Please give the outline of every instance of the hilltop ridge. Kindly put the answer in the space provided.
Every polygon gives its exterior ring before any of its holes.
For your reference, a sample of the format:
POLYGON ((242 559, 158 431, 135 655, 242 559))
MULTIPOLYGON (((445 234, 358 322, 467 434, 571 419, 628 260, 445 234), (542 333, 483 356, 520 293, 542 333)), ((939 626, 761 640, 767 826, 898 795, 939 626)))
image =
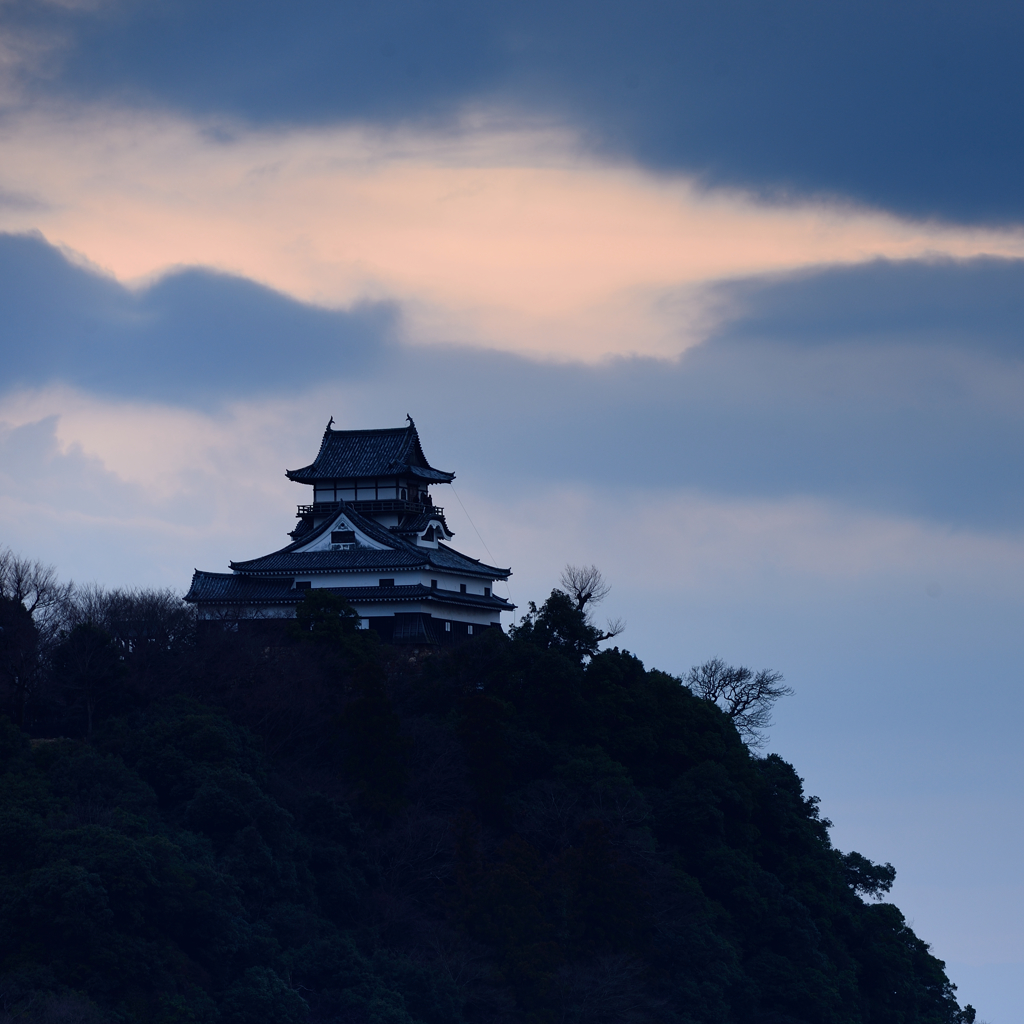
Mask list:
MULTIPOLYGON (((27 1021, 442 1024, 457 1022, 665 1022, 695 1024, 970 1024, 974 1009, 960 1008, 943 966, 885 897, 893 871, 832 847, 826 821, 791 764, 750 750, 722 709, 623 649, 598 650, 598 632, 559 590, 507 637, 495 629, 444 652, 388 647, 362 629, 342 602, 312 592, 301 609, 288 645, 271 647, 243 631, 196 638, 180 605, 152 600, 142 641, 139 613, 82 621, 37 652, 37 682, 27 705, 8 686, 7 711, 24 725, 0 728, 0 965, 5 1011, 27 1021)), ((26 621, 8 602, 4 622, 26 621)))

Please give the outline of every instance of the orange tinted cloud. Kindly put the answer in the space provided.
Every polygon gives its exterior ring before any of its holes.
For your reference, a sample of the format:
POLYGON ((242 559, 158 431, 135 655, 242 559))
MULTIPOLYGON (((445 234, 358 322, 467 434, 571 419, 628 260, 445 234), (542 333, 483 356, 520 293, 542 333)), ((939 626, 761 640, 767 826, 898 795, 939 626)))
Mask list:
POLYGON ((767 206, 739 193, 703 192, 685 179, 656 177, 631 166, 607 166, 581 156, 570 137, 552 129, 501 130, 482 121, 453 136, 334 128, 286 131, 216 131, 184 120, 96 111, 34 114, 5 125, 0 190, 36 200, 0 208, 0 229, 37 229, 126 281, 148 278, 176 265, 204 265, 248 276, 304 300, 341 307, 363 298, 393 298, 405 304, 409 337, 415 341, 459 341, 555 358, 594 359, 627 352, 670 356, 690 344, 714 313, 701 302, 701 286, 723 278, 884 256, 1024 254, 1022 234, 907 222, 875 211, 819 204, 767 206))

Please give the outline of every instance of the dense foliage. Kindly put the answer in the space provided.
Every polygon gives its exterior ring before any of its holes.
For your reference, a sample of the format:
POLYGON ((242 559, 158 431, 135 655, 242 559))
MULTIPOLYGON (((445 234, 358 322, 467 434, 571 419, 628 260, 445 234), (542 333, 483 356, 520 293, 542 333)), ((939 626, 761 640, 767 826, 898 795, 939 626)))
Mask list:
POLYGON ((122 598, 122 611, 94 615, 40 645, 29 619, 10 602, 0 609, 0 673, 9 716, 0 726, 0 1019, 47 1022, 454 1024, 458 1022, 669 1022, 683 1024, 952 1024, 974 1020, 973 1009, 959 1009, 942 967, 884 896, 893 870, 831 847, 828 826, 791 766, 776 756, 755 757, 717 705, 621 649, 598 651, 598 633, 559 591, 508 637, 494 630, 451 650, 429 652, 379 646, 337 602, 313 592, 290 634, 276 642, 246 629, 197 636, 174 602, 122 598))

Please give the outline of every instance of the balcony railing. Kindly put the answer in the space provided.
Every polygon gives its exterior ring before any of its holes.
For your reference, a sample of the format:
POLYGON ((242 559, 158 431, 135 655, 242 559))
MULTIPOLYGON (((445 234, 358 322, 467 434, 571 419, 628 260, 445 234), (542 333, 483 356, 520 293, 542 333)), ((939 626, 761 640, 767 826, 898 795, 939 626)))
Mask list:
POLYGON ((367 500, 357 501, 320 502, 297 506, 297 517, 308 516, 329 515, 339 511, 344 507, 349 507, 360 513, 367 514, 386 513, 390 512, 406 514, 432 514, 443 518, 444 508, 407 500, 367 500))

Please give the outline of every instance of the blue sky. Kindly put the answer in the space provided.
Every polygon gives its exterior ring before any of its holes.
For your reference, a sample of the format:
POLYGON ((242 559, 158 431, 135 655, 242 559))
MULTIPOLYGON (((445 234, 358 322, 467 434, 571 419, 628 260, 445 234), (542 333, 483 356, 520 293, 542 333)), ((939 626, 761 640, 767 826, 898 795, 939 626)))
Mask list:
POLYGON ((432 462, 457 473, 456 494, 440 495, 463 550, 513 566, 513 600, 542 599, 566 561, 599 563, 614 586, 606 610, 629 623, 622 641, 648 663, 677 673, 710 656, 782 670, 797 692, 779 708, 771 746, 796 764, 833 822, 836 843, 897 865, 896 899, 986 1021, 1016 1021, 1024 1011, 1024 894, 1015 857, 1024 835, 1019 789, 1024 539, 1021 426, 1024 418, 1024 236, 1020 190, 1023 14, 1011 4, 494 3, 255 4, 9 2, 0 9, 0 541, 81 581, 185 587, 195 566, 213 571, 281 545, 302 492, 282 472, 311 460, 328 417, 345 426, 396 426, 413 414, 432 462))

